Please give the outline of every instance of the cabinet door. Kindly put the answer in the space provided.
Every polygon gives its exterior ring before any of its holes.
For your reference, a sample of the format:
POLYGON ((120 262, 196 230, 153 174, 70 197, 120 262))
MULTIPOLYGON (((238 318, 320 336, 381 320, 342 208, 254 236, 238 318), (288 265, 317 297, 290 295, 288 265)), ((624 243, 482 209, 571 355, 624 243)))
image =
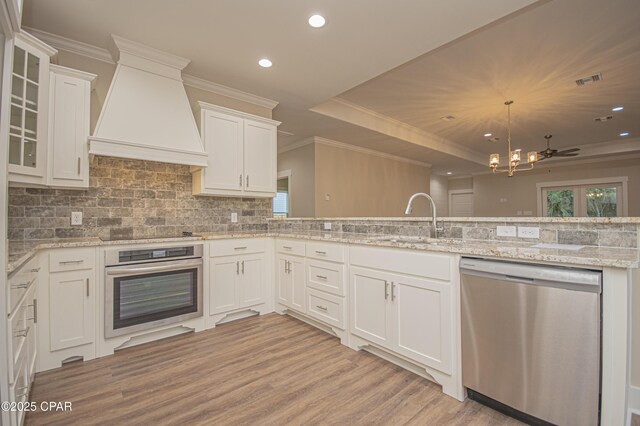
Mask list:
POLYGON ((74 347, 94 342, 94 312, 95 284, 91 271, 75 271, 73 272, 55 273, 50 275, 49 284, 49 310, 50 316, 49 320, 50 344, 51 351, 74 347))
POLYGON ((452 337, 450 293, 450 284, 435 282, 430 280, 394 275, 392 279, 392 292, 391 303, 393 314, 393 331, 395 351, 416 361, 446 373, 451 373, 451 342, 452 337))
POLYGON ((248 192, 273 193, 275 194, 277 177, 276 168, 276 154, 277 150, 276 129, 274 125, 246 120, 244 121, 244 147, 245 183, 244 189, 248 192))
POLYGON ((388 348, 392 347, 391 321, 389 304, 391 279, 389 274, 362 268, 352 267, 350 271, 350 294, 351 300, 350 304, 351 332, 372 342, 388 348))
POLYGON ((236 257, 222 257, 210 259, 209 308, 210 314, 217 314, 227 312, 238 307, 238 287, 240 271, 240 263, 236 257))
POLYGON ((289 268, 291 277, 291 289, 292 291, 290 305, 291 308, 306 314, 306 290, 305 271, 304 258, 294 257, 290 257, 289 260, 290 264, 289 268))
POLYGON ((88 162, 87 139, 89 131, 89 104, 90 85, 88 81, 57 73, 52 71, 50 83, 50 153, 50 184, 54 186, 81 187, 88 187, 88 162))
POLYGON ((204 175, 204 188, 210 190, 222 190, 227 191, 231 194, 236 193, 241 193, 244 185, 243 154, 243 119, 234 116, 212 111, 203 111, 202 137, 208 156, 208 167, 202 171, 204 175))
POLYGON ((239 258, 241 277, 239 285, 239 307, 246 307, 260 304, 265 302, 266 272, 264 254, 250 256, 243 256, 239 258))
POLYGON ((9 136, 9 156, 8 160, 9 180, 14 182, 44 184, 46 179, 46 167, 47 149, 49 62, 49 55, 31 44, 26 36, 18 35, 15 40, 11 79, 11 96, 9 136))
POLYGON ((289 258, 285 256, 277 256, 277 264, 278 268, 277 275, 277 294, 278 302, 286 306, 290 306, 291 302, 292 290, 292 276, 289 272, 289 258))

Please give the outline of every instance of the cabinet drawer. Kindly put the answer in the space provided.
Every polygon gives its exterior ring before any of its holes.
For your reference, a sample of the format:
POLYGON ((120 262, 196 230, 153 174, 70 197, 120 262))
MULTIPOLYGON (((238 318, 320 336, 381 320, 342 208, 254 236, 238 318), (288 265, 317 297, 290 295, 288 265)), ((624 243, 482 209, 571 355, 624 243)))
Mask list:
MULTIPOLYGON (((19 404, 27 401, 30 388, 30 381, 28 371, 28 361, 27 361, 26 352, 18 361, 16 371, 16 380, 10 388, 10 400, 19 404)), ((22 410, 15 411, 16 417, 16 424, 21 425, 23 420, 23 416, 26 411, 22 410)))
POLYGON ((303 241, 283 239, 276 239, 276 248, 277 252, 282 253, 296 255, 301 256, 305 256, 305 242, 303 241))
POLYGON ((345 310, 344 298, 328 294, 312 289, 307 289, 308 301, 308 314, 312 317, 320 321, 339 328, 343 329, 345 328, 344 319, 346 317, 344 309, 345 310))
POLYGON ((340 265, 334 263, 316 260, 307 260, 307 286, 339 296, 344 296, 345 294, 344 276, 345 276, 344 265, 340 265))
POLYGON ((345 259, 345 252, 344 246, 339 244, 317 243, 313 242, 309 242, 307 245, 307 256, 311 258, 326 260, 336 262, 344 263, 345 259))
POLYGON ((78 248, 80 249, 63 249, 54 251, 50 253, 50 272, 57 272, 93 269, 95 264, 95 249, 78 248))
POLYGON ((9 291, 8 306, 8 314, 12 315, 16 309, 19 309, 19 302, 29 289, 34 288, 37 281, 37 273, 30 272, 20 273, 20 272, 8 280, 9 291))
POLYGON ((452 262, 453 256, 444 254, 436 254, 423 252, 415 250, 389 249, 360 246, 351 246, 349 254, 350 265, 359 266, 380 270, 385 270, 404 274, 436 279, 445 281, 449 281, 451 277, 452 262))
POLYGON ((247 254, 254 253, 263 253, 266 249, 266 244, 264 239, 256 238, 242 238, 238 239, 230 239, 210 241, 210 257, 216 257, 247 254))
POLYGON ((30 330, 27 316, 28 310, 27 303, 25 302, 18 307, 9 319, 10 333, 11 343, 9 348, 11 356, 9 364, 9 382, 13 383, 18 371, 20 359, 26 358, 26 339, 28 335, 32 330, 30 330))

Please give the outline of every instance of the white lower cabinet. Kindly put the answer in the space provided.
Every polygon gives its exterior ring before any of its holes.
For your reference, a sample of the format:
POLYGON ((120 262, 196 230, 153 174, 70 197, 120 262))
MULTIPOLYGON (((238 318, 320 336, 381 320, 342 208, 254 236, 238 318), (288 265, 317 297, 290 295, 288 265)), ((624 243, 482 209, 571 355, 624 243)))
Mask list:
POLYGON ((409 359, 447 374, 451 374, 453 358, 452 349, 453 330, 452 317, 451 283, 420 277, 409 276, 401 274, 356 266, 351 266, 349 275, 350 287, 350 332, 357 336, 409 359))
POLYGON ((306 313, 306 303, 305 266, 303 257, 297 256, 277 254, 277 259, 277 301, 284 306, 302 313, 306 313))
POLYGON ((265 303, 266 289, 266 282, 265 253, 252 254, 214 258, 210 258, 209 297, 209 311, 211 315, 224 313, 265 303))
POLYGON ((64 362, 79 359, 89 360, 95 358, 96 350, 97 293, 96 248, 62 248, 41 254, 41 263, 46 281, 41 283, 38 290, 38 345, 37 372, 60 367, 64 362))

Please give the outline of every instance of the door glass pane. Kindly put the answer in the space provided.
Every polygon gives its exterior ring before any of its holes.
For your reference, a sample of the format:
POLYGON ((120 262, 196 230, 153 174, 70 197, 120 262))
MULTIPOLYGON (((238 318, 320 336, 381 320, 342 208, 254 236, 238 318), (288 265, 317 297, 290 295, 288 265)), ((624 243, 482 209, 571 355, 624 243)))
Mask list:
POLYGON ((617 190, 615 187, 609 188, 600 188, 592 187, 586 189, 587 216, 592 217, 617 217, 617 190))
POLYGON ((11 105, 11 115, 10 122, 11 126, 14 126, 18 128, 22 128, 22 108, 19 107, 15 105, 11 105))
POLYGON ((547 216, 552 217, 574 217, 574 190, 564 189, 562 190, 547 190, 547 216))
POLYGON ((26 103, 27 107, 37 111, 38 99, 38 87, 35 83, 27 82, 26 99, 26 103))
POLYGON ((27 70, 27 78, 33 82, 38 83, 39 79, 39 62, 40 62, 39 58, 29 53, 28 55, 27 70))
POLYGON ((10 136, 9 153, 9 164, 20 165, 21 151, 21 142, 19 137, 12 135, 10 136))
POLYGON ((25 134, 29 135, 29 137, 35 137, 37 133, 37 114, 34 112, 29 110, 25 110, 25 134))
POLYGON ((193 272, 186 272, 161 274, 124 279, 119 283, 120 293, 120 305, 119 318, 123 320, 143 317, 153 314, 194 306, 196 296, 193 291, 193 272))
POLYGON ((14 52, 13 71, 16 75, 24 76, 25 55, 25 51, 18 47, 14 47, 14 52))
POLYGON ((16 98, 22 100, 23 97, 24 81, 21 77, 17 76, 14 75, 12 79, 12 94, 14 97, 13 102, 17 102, 15 103, 21 102, 14 98, 16 98))
POLYGON ((37 146, 36 142, 25 139, 24 142, 24 150, 23 165, 27 167, 36 167, 36 154, 37 146))

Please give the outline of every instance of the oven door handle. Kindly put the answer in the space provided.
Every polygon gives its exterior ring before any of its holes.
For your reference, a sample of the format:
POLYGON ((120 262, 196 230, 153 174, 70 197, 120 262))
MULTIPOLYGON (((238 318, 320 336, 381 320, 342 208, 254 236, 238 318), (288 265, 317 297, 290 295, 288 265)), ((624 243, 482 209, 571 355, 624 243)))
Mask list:
POLYGON ((184 269, 185 267, 194 266, 202 266, 203 263, 201 259, 196 260, 190 260, 171 262, 172 263, 159 266, 141 267, 134 267, 136 268, 129 267, 106 269, 106 275, 117 276, 145 273, 149 273, 167 271, 184 269))

